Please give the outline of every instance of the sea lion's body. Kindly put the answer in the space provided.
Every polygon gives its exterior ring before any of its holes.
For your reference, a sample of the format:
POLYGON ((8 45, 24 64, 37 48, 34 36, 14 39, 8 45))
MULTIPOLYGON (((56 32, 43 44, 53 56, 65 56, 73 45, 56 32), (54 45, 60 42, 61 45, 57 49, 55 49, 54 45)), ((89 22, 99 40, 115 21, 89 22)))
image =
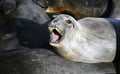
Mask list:
POLYGON ((78 19, 84 17, 89 16, 94 17, 98 17, 104 14, 108 6, 108 0, 96 0, 98 1, 94 0, 53 0, 55 1, 49 0, 32 0, 40 6, 46 9, 44 10, 48 13, 54 13, 67 12, 65 11, 72 13, 75 17, 76 18, 78 19))
MULTIPOLYGON (((49 29, 51 33, 51 39, 50 44, 55 47, 56 47, 59 54, 70 60, 78 62, 94 63, 101 62, 109 62, 113 61, 116 53, 116 33, 114 28, 112 24, 107 19, 99 18, 86 18, 79 20, 78 21, 71 17, 72 16, 64 15, 63 14, 55 17, 49 26, 49 29)), ((110 21, 114 23, 115 23, 113 18, 113 20, 110 21)))

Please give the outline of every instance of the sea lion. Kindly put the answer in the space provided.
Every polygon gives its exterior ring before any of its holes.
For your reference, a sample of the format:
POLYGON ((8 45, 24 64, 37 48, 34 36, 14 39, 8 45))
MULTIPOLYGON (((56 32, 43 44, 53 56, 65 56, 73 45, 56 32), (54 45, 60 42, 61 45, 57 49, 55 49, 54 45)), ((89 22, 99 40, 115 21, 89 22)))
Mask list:
POLYGON ((83 17, 89 16, 94 17, 98 17, 102 15, 106 12, 106 10, 108 7, 109 6, 108 1, 111 1, 109 0, 96 0, 98 1, 94 0, 53 0, 55 1, 51 0, 33 0, 33 1, 43 8, 44 8, 47 13, 59 13, 61 12, 70 14, 72 13, 76 19, 79 19, 83 17))
POLYGON ((80 19, 82 20, 76 20, 72 17, 68 15, 62 14, 56 16, 55 17, 51 22, 48 27, 51 35, 50 36, 50 44, 55 47, 56 47, 59 54, 64 57, 70 60, 78 62, 94 63, 103 62, 112 62, 114 59, 116 52, 116 33, 112 23, 116 24, 120 24, 120 20, 117 20, 118 22, 115 21, 115 19, 110 20, 110 21, 106 19, 102 18, 89 18, 91 17, 80 19))

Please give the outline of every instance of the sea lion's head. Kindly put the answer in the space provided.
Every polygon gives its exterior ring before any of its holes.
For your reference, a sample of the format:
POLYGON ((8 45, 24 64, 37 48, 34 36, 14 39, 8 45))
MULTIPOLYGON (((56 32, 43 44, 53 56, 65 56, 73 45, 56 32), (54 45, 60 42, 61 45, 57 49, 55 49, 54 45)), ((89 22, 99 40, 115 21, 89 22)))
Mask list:
POLYGON ((75 28, 76 28, 75 24, 77 24, 76 20, 72 17, 68 15, 62 14, 54 16, 54 18, 50 23, 48 29, 49 27, 50 35, 50 44, 53 46, 58 47, 65 43, 66 42, 68 42, 70 40, 72 40, 72 37, 71 36, 75 35, 73 33, 75 32, 75 28), (69 40, 67 41, 65 40, 69 40))

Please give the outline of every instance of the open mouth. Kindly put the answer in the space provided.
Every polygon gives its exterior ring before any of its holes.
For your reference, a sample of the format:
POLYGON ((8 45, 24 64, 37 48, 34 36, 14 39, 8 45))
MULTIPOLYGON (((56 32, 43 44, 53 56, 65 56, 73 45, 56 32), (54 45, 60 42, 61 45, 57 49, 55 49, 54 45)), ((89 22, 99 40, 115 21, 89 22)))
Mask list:
POLYGON ((60 32, 57 28, 55 28, 51 30, 51 43, 59 43, 61 41, 62 37, 62 36, 60 32))

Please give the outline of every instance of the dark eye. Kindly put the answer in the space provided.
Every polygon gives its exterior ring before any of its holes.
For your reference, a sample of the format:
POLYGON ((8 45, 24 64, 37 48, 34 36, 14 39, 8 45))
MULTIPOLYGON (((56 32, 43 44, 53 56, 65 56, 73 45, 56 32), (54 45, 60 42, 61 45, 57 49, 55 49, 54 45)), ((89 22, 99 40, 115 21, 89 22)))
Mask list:
POLYGON ((67 23, 70 24, 73 22, 70 20, 66 20, 67 23))

